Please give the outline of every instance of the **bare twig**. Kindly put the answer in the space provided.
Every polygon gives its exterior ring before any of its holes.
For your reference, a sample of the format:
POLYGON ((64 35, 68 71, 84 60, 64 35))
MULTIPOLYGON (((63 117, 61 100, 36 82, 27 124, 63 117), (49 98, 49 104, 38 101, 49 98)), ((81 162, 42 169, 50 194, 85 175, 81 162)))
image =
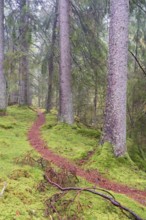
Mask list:
POLYGON ((3 187, 0 193, 0 197, 2 197, 7 186, 7 183, 5 182, 3 187))
POLYGON ((144 220, 134 212, 128 208, 119 203, 119 202, 112 197, 102 193, 95 191, 95 189, 87 188, 72 187, 68 187, 64 188, 62 187, 58 184, 50 180, 50 178, 46 175, 44 176, 47 181, 52 185, 56 187, 62 191, 85 191, 99 196, 107 200, 113 204, 115 206, 119 208, 123 211, 125 211, 131 214, 135 219, 136 220, 144 220))
POLYGON ((134 4, 138 7, 145 13, 146 13, 146 9, 145 11, 144 7, 142 7, 139 3, 138 5, 137 1, 133 1, 134 4))
POLYGON ((130 53, 134 58, 142 71, 145 76, 146 76, 146 72, 142 66, 138 59, 134 54, 133 52, 129 50, 130 53))

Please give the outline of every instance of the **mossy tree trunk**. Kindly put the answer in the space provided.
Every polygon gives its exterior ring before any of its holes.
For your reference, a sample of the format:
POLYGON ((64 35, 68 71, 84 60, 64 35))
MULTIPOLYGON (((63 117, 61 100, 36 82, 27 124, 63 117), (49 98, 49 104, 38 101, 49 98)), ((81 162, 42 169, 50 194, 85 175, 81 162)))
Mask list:
POLYGON ((105 117, 104 138, 104 142, 109 142, 113 145, 114 149, 115 156, 120 156, 125 154, 126 150, 126 101, 127 79, 127 72, 128 38, 128 24, 129 4, 129 0, 110 0, 110 14, 109 49, 109 57, 108 82, 107 95, 106 106, 105 117))
POLYGON ((69 2, 71 1, 67 0, 59 0, 59 14, 60 34, 60 108, 59 115, 60 121, 70 124, 72 124, 74 120, 73 119, 73 107, 72 100, 71 81, 71 64, 70 45, 70 41, 69 37, 70 33, 69 14, 70 5, 69 2))
POLYGON ((4 74, 4 65, 3 67, 4 59, 4 0, 0 0, 0 115, 5 114, 6 109, 7 105, 6 90, 6 82, 4 74))

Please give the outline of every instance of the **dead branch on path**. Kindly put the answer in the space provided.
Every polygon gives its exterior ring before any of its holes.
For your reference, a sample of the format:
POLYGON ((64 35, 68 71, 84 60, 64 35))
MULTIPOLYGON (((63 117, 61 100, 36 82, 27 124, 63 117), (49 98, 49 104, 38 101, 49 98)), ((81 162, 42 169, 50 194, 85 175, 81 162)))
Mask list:
POLYGON ((105 194, 101 193, 97 191, 95 191, 95 189, 88 188, 72 187, 66 187, 64 188, 58 184, 50 180, 50 178, 46 175, 45 174, 45 179, 52 185, 59 189, 60 190, 64 192, 67 191, 78 191, 82 192, 83 191, 91 193, 99 196, 109 201, 113 205, 119 208, 123 211, 125 211, 132 215, 133 216, 135 220, 144 220, 134 212, 128 208, 119 203, 115 198, 105 194))

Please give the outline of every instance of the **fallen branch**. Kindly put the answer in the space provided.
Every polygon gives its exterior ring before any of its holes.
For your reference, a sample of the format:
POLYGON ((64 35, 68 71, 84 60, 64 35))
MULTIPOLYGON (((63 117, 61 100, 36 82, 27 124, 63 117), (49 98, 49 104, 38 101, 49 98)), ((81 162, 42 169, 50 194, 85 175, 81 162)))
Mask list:
POLYGON ((28 106, 29 109, 37 113, 37 110, 30 106, 28 106))
POLYGON ((143 7, 135 1, 132 2, 138 7, 145 13, 146 13, 146 10, 143 8, 145 7, 143 7))
POLYGON ((142 66, 142 65, 139 61, 137 57, 135 56, 133 52, 129 50, 130 54, 132 55, 139 66, 145 76, 146 76, 146 72, 142 66))
POLYGON ((125 211, 129 213, 133 216, 135 220, 145 220, 143 219, 131 210, 128 208, 122 205, 116 200, 115 199, 112 195, 112 197, 102 193, 95 191, 95 189, 87 188, 72 187, 68 187, 64 188, 62 187, 58 184, 50 180, 50 178, 46 175, 43 177, 52 185, 58 188, 59 190, 64 191, 83 191, 91 193, 99 196, 107 200, 113 204, 115 206, 119 208, 123 211, 125 211))
POLYGON ((7 186, 7 183, 5 182, 3 187, 0 193, 0 197, 2 197, 7 186))

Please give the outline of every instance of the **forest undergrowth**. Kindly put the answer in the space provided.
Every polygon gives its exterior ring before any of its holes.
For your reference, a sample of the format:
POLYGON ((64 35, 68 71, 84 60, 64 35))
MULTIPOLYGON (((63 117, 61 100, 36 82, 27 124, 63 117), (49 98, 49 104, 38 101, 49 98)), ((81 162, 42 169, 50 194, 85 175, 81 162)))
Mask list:
POLYGON ((135 188, 146 190, 146 168, 141 169, 137 166, 142 163, 140 162, 144 163, 138 154, 136 147, 130 138, 127 142, 129 154, 127 153, 124 157, 116 158, 114 156, 112 148, 107 142, 102 147, 100 144, 100 140, 101 132, 92 128, 88 128, 82 124, 78 122, 71 126, 63 123, 57 123, 57 116, 52 110, 52 114, 47 114, 46 119, 46 124, 42 128, 42 134, 43 138, 47 141, 49 148, 63 156, 73 161, 87 170, 97 170, 103 175, 109 179, 123 183, 135 188), (136 158, 140 158, 138 164, 130 158, 132 153, 131 149, 133 145, 133 152, 137 153, 136 158))
MULTIPOLYGON (((99 197, 85 192, 69 192, 63 193, 58 190, 49 184, 44 175, 46 173, 56 182, 64 187, 72 186, 77 187, 93 187, 93 184, 91 184, 81 178, 74 175, 66 170, 62 170, 51 163, 41 158, 39 154, 34 151, 27 140, 27 132, 36 117, 36 113, 28 108, 20 108, 16 106, 8 107, 7 116, 0 118, 0 165, 1 169, 0 178, 0 192, 6 183, 6 187, 0 198, 0 220, 9 220, 18 219, 23 220, 64 219, 87 219, 91 220, 98 219, 103 220, 130 219, 120 209, 113 206, 110 203, 99 197)), ((135 187, 139 189, 145 189, 146 175, 144 171, 140 170, 132 160, 127 156, 116 161, 112 156, 111 150, 106 146, 101 150, 98 146, 97 140, 100 136, 100 131, 87 128, 81 124, 77 123, 70 127, 68 125, 57 123, 56 114, 52 113, 47 116, 46 124, 42 128, 42 135, 47 142, 49 147, 55 152, 68 158, 86 169, 98 169, 104 175, 109 178, 135 187), (110 158, 111 163, 108 162, 110 158)), ((146 219, 146 208, 124 195, 113 193, 117 200, 137 213, 141 218, 146 219)))

